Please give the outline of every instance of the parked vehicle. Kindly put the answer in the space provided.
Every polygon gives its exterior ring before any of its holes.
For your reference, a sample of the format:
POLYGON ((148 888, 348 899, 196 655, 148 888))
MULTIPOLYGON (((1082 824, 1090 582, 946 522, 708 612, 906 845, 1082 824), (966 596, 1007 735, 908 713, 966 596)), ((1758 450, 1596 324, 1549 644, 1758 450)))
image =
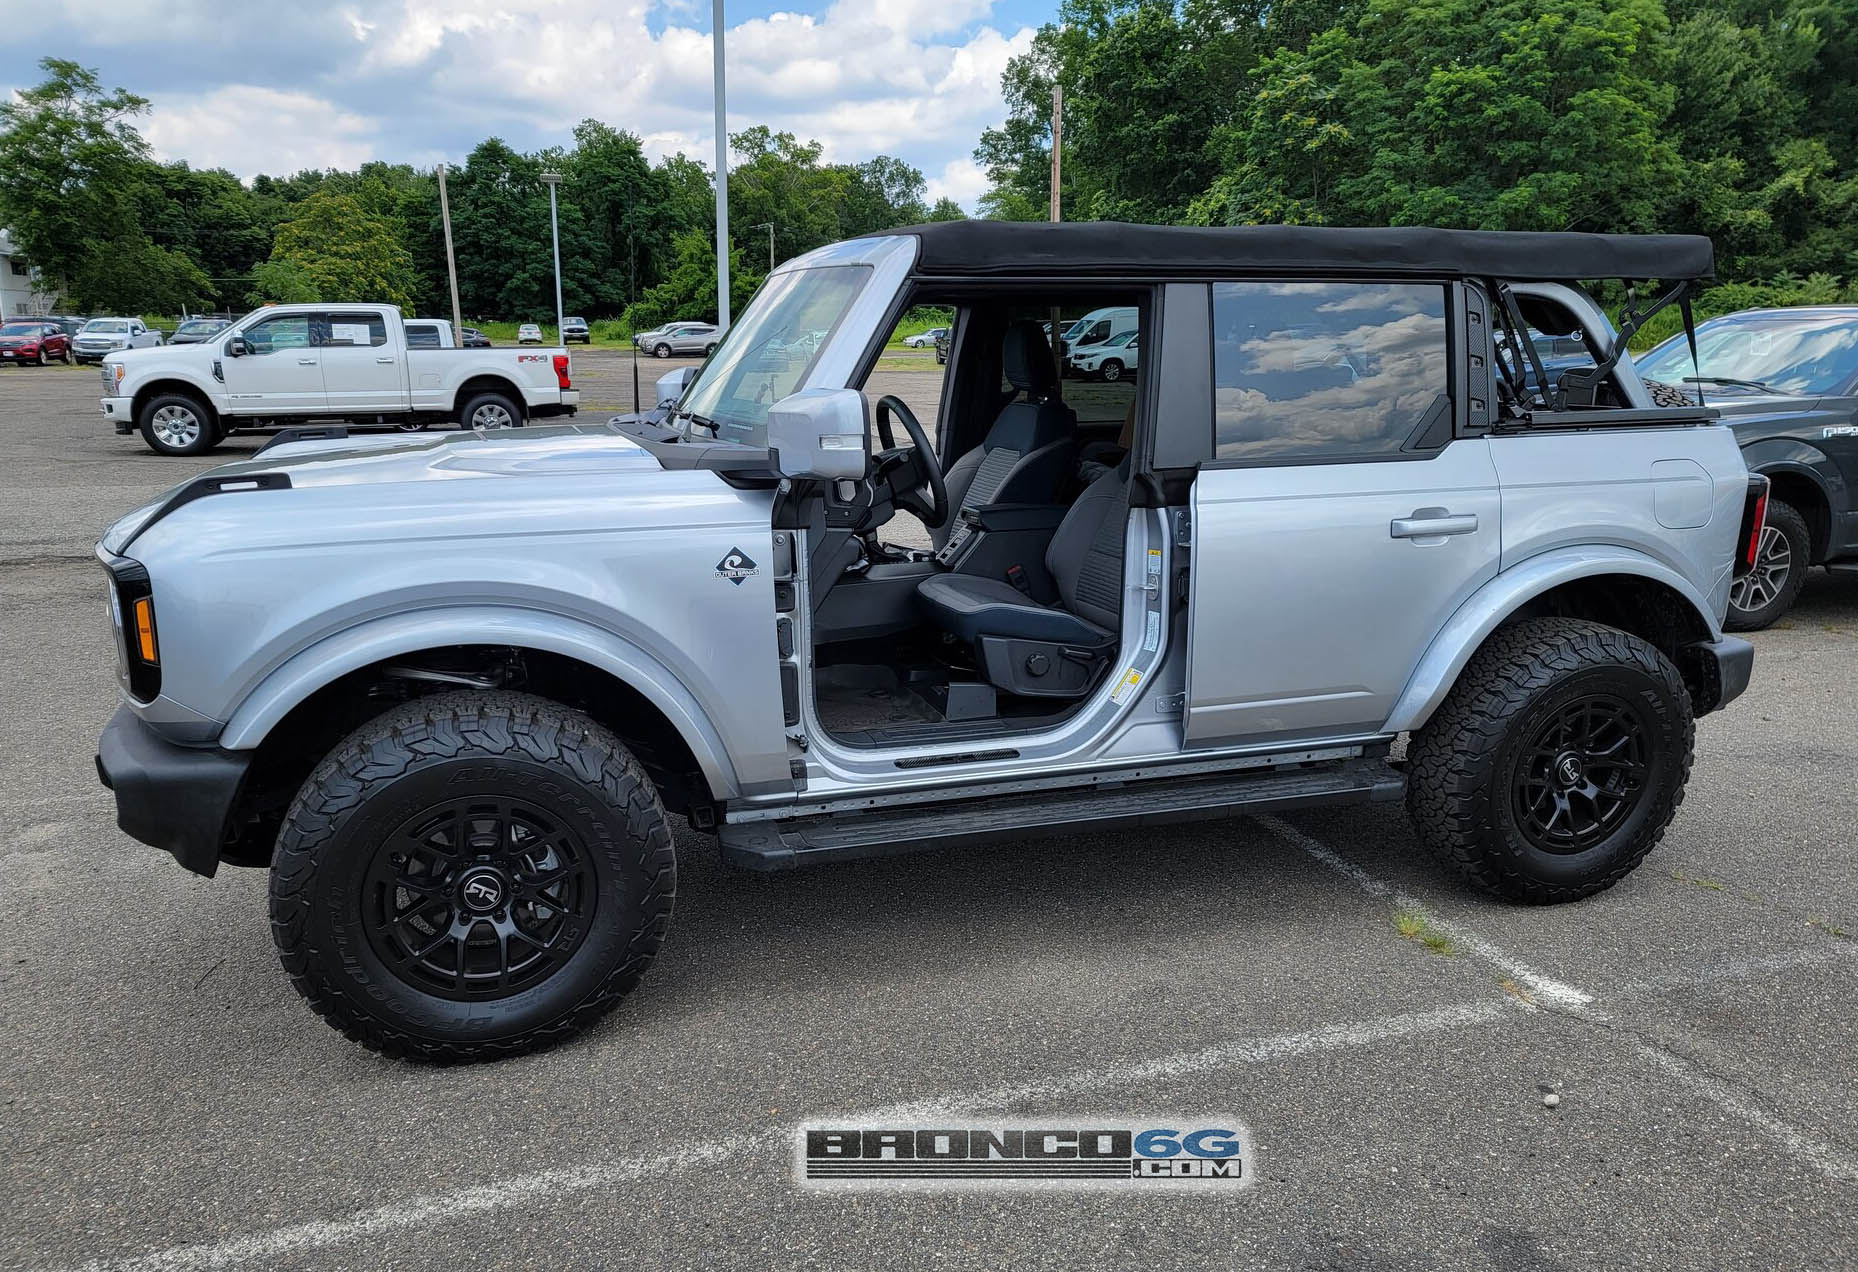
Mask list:
POLYGON ((451 322, 439 319, 414 318, 403 321, 408 349, 453 348, 458 346, 453 336, 451 322))
POLYGON ((57 323, 36 320, 10 321, 0 324, 0 364, 23 364, 29 362, 42 367, 54 359, 69 365, 73 358, 70 339, 57 323))
POLYGON ((102 412, 121 435, 139 429, 148 446, 160 454, 189 455, 210 451, 232 430, 334 420, 389 426, 422 426, 455 419, 468 428, 492 429, 522 424, 531 419, 573 414, 578 404, 565 349, 484 352, 410 347, 403 319, 394 305, 271 305, 242 318, 210 343, 111 354, 104 360, 102 412))
POLYGON ((1689 345, 1682 334, 1669 339, 1638 361, 1641 373, 1648 379, 1699 391, 1733 430, 1750 469, 1771 479, 1771 495, 1757 563, 1731 590, 1726 626, 1732 630, 1757 630, 1771 625, 1792 608, 1812 564, 1843 575, 1858 576, 1858 305, 1742 311, 1697 326, 1697 363, 1693 366, 1689 345))
POLYGON ((904 338, 902 344, 909 348, 918 348, 931 347, 949 334, 949 328, 942 326, 937 326, 904 338))
POLYGON ((88 320, 72 340, 73 354, 80 363, 100 362, 108 354, 129 349, 151 348, 162 344, 161 334, 150 329, 138 318, 105 317, 88 320))
POLYGON ((635 335, 635 343, 640 349, 660 358, 667 358, 677 354, 685 355, 700 354, 707 356, 716 346, 718 339, 718 327, 714 324, 699 322, 674 322, 657 329, 635 335))
POLYGON ((564 344, 575 342, 591 344, 591 330, 585 317, 563 317, 561 329, 561 337, 564 344))
POLYGON ((1758 540, 1766 478, 1749 477, 1732 434, 1695 406, 1654 408, 1623 346, 1585 402, 1554 404, 1492 343, 1492 327, 1610 329, 1576 278, 1708 278, 1708 239, 1281 227, 1214 229, 969 221, 852 240, 777 267, 708 363, 660 379, 670 415, 523 433, 282 441, 127 515, 105 533, 123 704, 101 738, 98 766, 125 830, 206 876, 228 863, 270 867, 271 925, 287 971, 321 1016, 356 1040, 392 1054, 471 1061, 540 1047, 588 1025, 637 984, 666 934, 677 872, 669 815, 716 834, 728 863, 764 871, 945 843, 1404 798, 1422 843, 1481 887, 1520 903, 1564 902, 1605 889, 1634 869, 1669 825, 1691 770, 1693 719, 1734 699, 1748 683, 1754 649, 1720 630, 1734 569, 1758 540), (1126 452, 1080 492, 1074 460, 1087 432, 1067 406, 1036 314, 1077 298, 1135 307, 1158 362, 1119 439, 1126 452), (959 308, 959 348, 940 398, 941 454, 906 401, 864 396, 892 315, 916 304, 959 308), (901 508, 935 529, 934 554, 887 545, 879 535, 901 508), (818 335, 807 360, 767 352, 818 335), (1326 360, 1341 345, 1356 378, 1326 360))
POLYGON ((952 332, 946 331, 934 343, 937 365, 946 365, 952 337, 952 332))
POLYGON ((519 344, 540 344, 543 338, 540 327, 536 324, 526 323, 519 326, 517 336, 519 344))
POLYGON ((1078 376, 1100 378, 1106 381, 1117 381, 1127 374, 1133 375, 1138 368, 1139 350, 1138 333, 1130 329, 1100 343, 1082 346, 1073 350, 1067 358, 1069 369, 1078 376))
POLYGON ((469 326, 462 327, 463 347, 474 349, 493 347, 492 341, 480 330, 469 326))
POLYGON ((191 344, 209 341, 231 325, 231 320, 214 318, 197 318, 187 320, 178 325, 173 333, 168 339, 168 344, 191 344))
POLYGON ((1095 309, 1074 322, 1063 332, 1061 350, 1066 358, 1085 347, 1105 343, 1115 337, 1136 330, 1138 323, 1138 311, 1134 306, 1117 306, 1095 309))

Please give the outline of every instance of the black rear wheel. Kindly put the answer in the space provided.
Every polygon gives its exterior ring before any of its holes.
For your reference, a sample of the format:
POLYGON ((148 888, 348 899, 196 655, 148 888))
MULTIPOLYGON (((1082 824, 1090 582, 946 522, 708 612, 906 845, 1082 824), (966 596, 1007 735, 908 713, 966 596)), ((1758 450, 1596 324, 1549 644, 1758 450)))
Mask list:
POLYGON ((311 1007, 352 1039, 389 1054, 443 1062, 480 1060, 534 1050, 572 1035, 611 1009, 650 966, 668 925, 675 888, 675 865, 665 813, 649 780, 617 738, 590 719, 540 698, 505 692, 439 694, 398 708, 354 732, 306 780, 285 818, 272 871, 271 922, 283 963, 311 1007))
POLYGON ((1634 635, 1598 624, 1569 619, 1539 619, 1499 630, 1476 653, 1433 718, 1412 738, 1408 758, 1407 808, 1424 845, 1478 886, 1511 900, 1537 904, 1573 900, 1610 887, 1636 867, 1662 836, 1683 796, 1691 764, 1694 727, 1690 697, 1678 671, 1659 650, 1634 635))

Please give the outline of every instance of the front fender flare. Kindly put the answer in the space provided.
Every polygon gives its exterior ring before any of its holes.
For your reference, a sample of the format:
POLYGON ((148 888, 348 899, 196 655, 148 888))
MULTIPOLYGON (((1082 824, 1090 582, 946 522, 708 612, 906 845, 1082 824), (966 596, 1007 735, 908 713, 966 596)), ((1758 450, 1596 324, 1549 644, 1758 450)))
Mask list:
POLYGON ((478 605, 412 611, 371 620, 316 641, 269 672, 241 701, 222 731, 218 745, 232 752, 255 749, 293 708, 339 677, 375 663, 427 649, 463 644, 526 647, 573 658, 609 673, 646 697, 669 721, 689 747, 715 798, 730 799, 741 795, 737 774, 721 737, 699 700, 656 658, 627 639, 578 620, 542 611, 506 606, 478 605))
POLYGON ((1467 662, 1493 630, 1520 607, 1556 587, 1584 578, 1622 574, 1650 579, 1670 587, 1689 603, 1715 640, 1722 637, 1719 621, 1693 585, 1678 572, 1650 557, 1630 549, 1608 546, 1586 546, 1559 549, 1538 555, 1500 573, 1466 600, 1435 636, 1396 704, 1384 729, 1389 733, 1410 731, 1423 726, 1453 686, 1467 662))

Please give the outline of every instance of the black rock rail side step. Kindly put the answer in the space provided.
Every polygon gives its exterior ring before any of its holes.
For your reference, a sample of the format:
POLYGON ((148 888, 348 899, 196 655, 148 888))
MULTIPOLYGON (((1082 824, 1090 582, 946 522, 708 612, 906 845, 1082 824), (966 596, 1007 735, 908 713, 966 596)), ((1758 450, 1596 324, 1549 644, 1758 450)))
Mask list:
POLYGON ((723 824, 719 829, 723 859, 731 865, 767 873, 810 864, 1033 836, 1073 829, 1092 831, 1203 820, 1308 806, 1393 801, 1402 797, 1404 777, 1381 758, 1223 774, 1168 778, 992 796, 983 799, 829 814, 791 820, 723 824))

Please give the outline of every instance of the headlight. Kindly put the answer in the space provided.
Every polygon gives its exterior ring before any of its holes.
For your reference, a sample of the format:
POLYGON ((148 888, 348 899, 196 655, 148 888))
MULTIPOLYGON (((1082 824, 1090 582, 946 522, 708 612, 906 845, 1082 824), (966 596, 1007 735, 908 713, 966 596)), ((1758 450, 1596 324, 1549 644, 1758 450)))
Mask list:
POLYGON ((123 364, 111 364, 108 369, 110 376, 112 387, 119 387, 123 379, 125 369, 123 364))

